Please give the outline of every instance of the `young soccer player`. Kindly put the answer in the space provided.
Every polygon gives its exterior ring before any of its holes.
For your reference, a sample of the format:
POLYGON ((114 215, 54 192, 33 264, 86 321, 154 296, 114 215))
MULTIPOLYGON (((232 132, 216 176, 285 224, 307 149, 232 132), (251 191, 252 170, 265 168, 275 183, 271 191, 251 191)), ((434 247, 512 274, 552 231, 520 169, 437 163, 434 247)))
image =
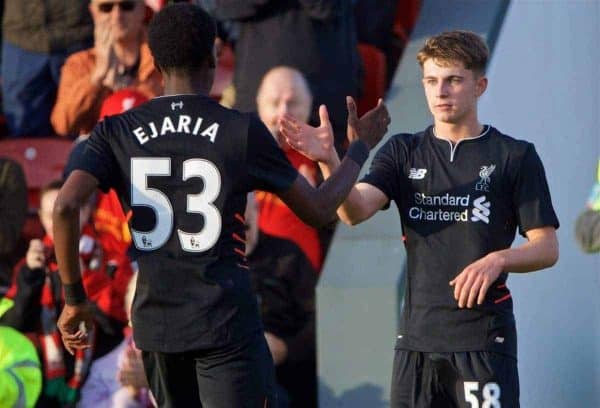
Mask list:
MULTIPOLYGON (((132 208, 131 232, 139 273, 132 314, 134 339, 142 354, 150 388, 160 407, 202 406, 207 407, 264 407, 273 405, 273 363, 263 335, 254 294, 251 289, 244 251, 244 213, 247 192, 257 189, 274 192, 304 220, 314 225, 328 223, 354 183, 369 151, 385 134, 390 118, 382 103, 358 120, 354 102, 349 100, 349 151, 332 178, 315 190, 291 165, 258 117, 224 108, 208 97, 214 76, 215 58, 214 48, 215 26, 210 16, 198 6, 180 3, 162 9, 150 23, 148 38, 156 66, 163 74, 166 94, 121 115, 106 118, 92 132, 80 161, 60 192, 54 211, 56 250, 66 301, 59 323, 63 341, 69 350, 88 346, 85 331, 79 326, 89 318, 77 262, 77 214, 79 203, 98 186, 102 189, 114 188, 127 206, 132 208)), ((321 107, 322 126, 330 129, 326 108, 321 107)))
MULTIPOLYGON (((395 407, 519 407, 516 331, 511 294, 506 284, 509 272, 529 272, 552 266, 558 259, 558 245, 555 231, 559 224, 552 206, 543 166, 532 144, 505 135, 493 127, 480 123, 477 113, 478 98, 484 93, 488 82, 485 72, 489 52, 485 42, 473 32, 451 31, 429 38, 416 57, 422 68, 424 90, 434 124, 418 134, 396 134, 379 150, 366 177, 356 185, 337 213, 348 224, 360 223, 395 201, 400 215, 407 252, 408 272, 404 306, 393 371, 391 405, 395 407), (511 249, 517 228, 528 240, 522 245, 511 249)), ((315 129, 289 118, 283 122, 283 130, 290 144, 319 162, 326 178, 340 164, 334 149, 329 148, 332 135, 321 129, 315 129)))

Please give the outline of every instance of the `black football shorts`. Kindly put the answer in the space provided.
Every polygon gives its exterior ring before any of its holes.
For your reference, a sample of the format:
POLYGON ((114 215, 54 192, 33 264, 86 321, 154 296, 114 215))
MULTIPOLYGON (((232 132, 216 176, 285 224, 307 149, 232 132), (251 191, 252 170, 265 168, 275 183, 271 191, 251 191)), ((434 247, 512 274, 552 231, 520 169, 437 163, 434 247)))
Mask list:
POLYGON ((394 361, 392 380, 391 405, 392 408, 519 408, 519 386, 517 362, 514 358, 494 352, 472 352, 438 353, 420 352, 397 349, 394 361))

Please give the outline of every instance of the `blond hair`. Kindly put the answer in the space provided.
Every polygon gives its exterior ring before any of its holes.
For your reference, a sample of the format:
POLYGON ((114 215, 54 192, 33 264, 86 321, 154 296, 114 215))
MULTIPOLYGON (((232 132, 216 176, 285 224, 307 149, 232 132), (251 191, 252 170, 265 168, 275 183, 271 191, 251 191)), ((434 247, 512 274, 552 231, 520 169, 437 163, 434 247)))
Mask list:
POLYGON ((442 65, 448 64, 454 62, 461 62, 465 68, 473 71, 478 74, 484 74, 489 56, 489 50, 484 40, 474 32, 461 30, 445 32, 438 35, 428 38, 424 45, 418 53, 416 58, 422 69, 426 60, 433 59, 442 65))

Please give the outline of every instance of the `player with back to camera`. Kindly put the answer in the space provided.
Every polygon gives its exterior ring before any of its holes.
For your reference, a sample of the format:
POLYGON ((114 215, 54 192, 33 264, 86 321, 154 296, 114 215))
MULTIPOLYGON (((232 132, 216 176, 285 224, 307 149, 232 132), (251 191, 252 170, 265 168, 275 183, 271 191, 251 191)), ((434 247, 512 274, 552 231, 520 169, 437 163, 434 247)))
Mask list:
MULTIPOLYGON (((198 6, 180 3, 165 7, 151 20, 148 37, 155 63, 165 78, 165 95, 119 115, 106 118, 93 131, 79 162, 61 190, 54 211, 56 250, 67 302, 58 322, 63 341, 69 350, 88 347, 88 340, 81 324, 88 321, 89 312, 77 262, 77 234, 76 225, 78 206, 97 186, 104 190, 113 187, 123 202, 133 210, 131 230, 139 272, 132 313, 134 340, 141 350, 148 382, 159 406, 248 407, 274 406, 273 364, 263 335, 255 298, 250 287, 244 249, 244 212, 247 192, 258 189, 274 192, 305 221, 317 226, 329 222, 354 183, 369 151, 384 135, 390 120, 386 107, 381 103, 358 120, 353 99, 348 99, 350 148, 339 169, 317 189, 313 188, 289 163, 266 128, 255 115, 244 114, 220 106, 208 96, 214 78, 215 58, 214 48, 215 28, 212 18, 198 6)), ((320 109, 321 126, 330 128, 325 106, 320 109)))

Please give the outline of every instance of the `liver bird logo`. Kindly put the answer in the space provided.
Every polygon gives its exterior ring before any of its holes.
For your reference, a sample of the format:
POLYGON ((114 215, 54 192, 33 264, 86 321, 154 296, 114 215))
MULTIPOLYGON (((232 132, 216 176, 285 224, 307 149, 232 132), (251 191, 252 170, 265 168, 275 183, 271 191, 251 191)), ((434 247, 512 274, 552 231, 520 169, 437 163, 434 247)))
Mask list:
POLYGON ((481 166, 479 174, 480 179, 481 177, 480 183, 482 183, 489 184, 491 180, 490 177, 496 167, 496 165, 492 164, 489 166, 481 166))

